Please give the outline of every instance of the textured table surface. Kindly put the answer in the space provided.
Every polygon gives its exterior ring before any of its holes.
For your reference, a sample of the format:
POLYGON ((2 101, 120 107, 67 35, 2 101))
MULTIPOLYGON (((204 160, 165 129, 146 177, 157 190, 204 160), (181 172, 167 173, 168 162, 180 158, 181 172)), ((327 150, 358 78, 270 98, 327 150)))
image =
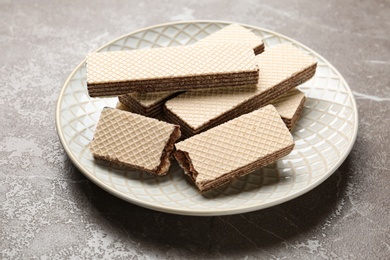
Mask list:
POLYGON ((390 5, 389 1, 288 1, 273 1, 267 4, 251 1, 26 1, 0 0, 0 45, 2 52, 0 63, 1 108, 0 113, 0 253, 1 259, 61 259, 77 256, 82 258, 147 259, 205 258, 320 259, 338 258, 353 259, 382 259, 390 256, 390 140, 388 116, 390 112, 390 85, 389 81, 390 59, 390 5), (243 214, 219 217, 194 217, 171 215, 142 208, 125 202, 107 193, 86 179, 71 163, 61 145, 55 129, 55 106, 61 87, 71 71, 90 51, 119 36, 144 27, 166 22, 192 19, 209 19, 239 22, 270 29, 295 39, 317 51, 333 64, 346 79, 356 97, 360 120, 356 143, 350 155, 338 170, 325 182, 307 194, 284 204, 264 210, 243 214))

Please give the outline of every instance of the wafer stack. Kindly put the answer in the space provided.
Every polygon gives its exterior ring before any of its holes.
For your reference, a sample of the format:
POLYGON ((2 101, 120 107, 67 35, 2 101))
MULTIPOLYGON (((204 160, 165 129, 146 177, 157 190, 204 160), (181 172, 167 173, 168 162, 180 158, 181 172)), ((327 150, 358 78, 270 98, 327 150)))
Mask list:
POLYGON ((195 184, 200 191, 204 192, 227 183, 235 178, 242 176, 249 173, 258 168, 266 165, 277 160, 291 152, 294 146, 293 138, 278 114, 276 110, 272 105, 271 105, 241 116, 221 125, 176 144, 175 157, 185 172, 195 184))
POLYGON ((170 166, 170 156, 173 150, 175 141, 180 137, 179 126, 173 125, 150 118, 117 109, 109 108, 105 108, 102 112, 95 131, 94 137, 90 145, 90 149, 95 159, 106 164, 132 168, 158 175, 166 175, 170 166))
POLYGON ((167 101, 164 108, 165 116, 169 122, 180 125, 183 136, 189 137, 216 126, 231 119, 259 108, 265 105, 289 90, 310 79, 315 73, 317 63, 313 57, 306 54, 296 47, 290 44, 280 44, 272 48, 265 50, 263 54, 256 56, 257 62, 261 72, 259 83, 255 86, 236 87, 226 88, 214 88, 205 90, 189 91, 167 101))
POLYGON ((91 54, 87 58, 87 79, 89 95, 93 97, 119 95, 118 109, 105 108, 102 112, 90 148, 95 160, 106 163, 144 171, 156 175, 165 175, 169 170, 171 153, 199 190, 205 192, 225 184, 234 179, 275 161, 290 153, 294 146, 293 139, 289 130, 293 128, 302 112, 306 96, 295 87, 308 80, 315 74, 317 64, 314 58, 291 44, 280 44, 261 53, 264 48, 261 39, 250 31, 238 25, 231 25, 192 46, 91 54), (164 117, 169 123, 150 118, 161 116, 162 106, 164 117), (188 139, 176 143, 181 135, 188 139), (238 38, 242 38, 243 44, 234 43, 238 38))
MULTIPOLYGON (((249 30, 237 24, 232 24, 200 40, 194 44, 203 45, 218 43, 243 43, 249 45, 253 50, 256 55, 264 51, 264 44, 261 37, 255 34, 249 30)), ((177 92, 145 93, 139 93, 135 92, 127 94, 118 97, 120 102, 130 108, 136 113, 151 117, 155 117, 163 113, 163 106, 165 101, 177 94, 177 92)))
POLYGON ((221 43, 223 44, 216 44, 183 46, 125 51, 104 52, 88 54, 86 61, 87 67, 87 83, 89 95, 92 97, 121 95, 135 91, 140 92, 150 92, 173 91, 191 90, 203 88, 219 87, 240 86, 251 84, 257 84, 259 76, 259 71, 252 48, 244 44, 221 43))

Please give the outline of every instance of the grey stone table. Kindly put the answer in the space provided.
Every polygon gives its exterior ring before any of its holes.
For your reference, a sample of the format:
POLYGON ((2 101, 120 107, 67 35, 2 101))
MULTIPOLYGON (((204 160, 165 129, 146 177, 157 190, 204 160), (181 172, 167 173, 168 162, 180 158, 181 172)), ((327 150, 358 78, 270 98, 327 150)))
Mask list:
POLYGON ((185 259, 221 258, 244 259, 315 259, 343 258, 348 259, 388 259, 390 252, 390 136, 389 132, 390 96, 389 72, 390 68, 390 2, 385 0, 365 1, 274 1, 268 4, 255 1, 115 1, 36 1, 0 0, 0 85, 1 89, 0 176, 0 259, 65 259, 71 257, 117 259, 185 259), (329 60, 347 80, 356 97, 360 120, 356 143, 349 156, 339 169, 321 185, 303 196, 275 207, 250 213, 219 217, 192 217, 166 214, 142 208, 120 200, 99 188, 81 174, 69 160, 58 139, 55 127, 55 105, 62 85, 71 71, 90 51, 119 36, 144 27, 165 22, 191 19, 213 19, 246 23, 279 32, 306 44, 329 60))

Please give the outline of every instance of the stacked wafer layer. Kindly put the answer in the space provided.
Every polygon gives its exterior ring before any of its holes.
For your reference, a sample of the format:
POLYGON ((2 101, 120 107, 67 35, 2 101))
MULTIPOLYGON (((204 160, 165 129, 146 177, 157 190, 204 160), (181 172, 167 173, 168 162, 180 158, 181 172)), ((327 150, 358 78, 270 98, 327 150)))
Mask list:
MULTIPOLYGON (((249 30, 237 24, 232 24, 202 39, 194 44, 202 45, 218 43, 241 43, 248 44, 253 50, 256 55, 264 51, 264 44, 261 37, 255 34, 249 30)), ((134 112, 147 116, 154 117, 162 112, 164 102, 176 94, 178 92, 169 92, 155 93, 132 93, 119 96, 119 100, 128 107, 133 109, 134 112)), ((227 52, 226 55, 230 55, 227 52)))
POLYGON ((129 108, 136 113, 150 117, 155 117, 163 113, 162 108, 164 104, 167 100, 175 95, 180 94, 176 92, 158 92, 144 93, 134 92, 134 93, 123 95, 118 96, 119 101, 124 105, 129 108))
POLYGON ((172 99, 168 100, 165 104, 164 110, 167 120, 180 125, 184 136, 188 137, 206 130, 236 117, 254 110, 263 106, 291 89, 308 80, 315 74, 316 66, 316 60, 311 56, 306 54, 291 44, 281 44, 266 50, 263 54, 256 56, 257 62, 260 69, 260 76, 259 83, 255 86, 237 87, 190 91, 183 93, 172 99))
POLYGON ((240 86, 258 83, 259 71, 252 48, 242 44, 222 43, 224 44, 216 44, 183 46, 125 51, 93 53, 87 56, 87 78, 88 92, 91 97, 119 95, 135 91, 144 92, 177 91, 216 87, 240 86))
POLYGON ((173 154, 185 172, 195 184, 199 190, 203 192, 227 183, 233 179, 247 174, 256 169, 275 161, 291 152, 294 146, 293 138, 278 114, 276 110, 271 104, 265 107, 234 119, 228 122, 176 144, 176 150, 173 154))
POLYGON ((110 164, 142 170, 157 175, 165 175, 169 169, 170 163, 169 157, 172 152, 175 142, 180 136, 179 126, 173 125, 150 118, 117 109, 105 108, 102 113, 95 131, 94 138, 90 145, 90 149, 95 159, 110 164))
MULTIPOLYGON (((304 93, 294 88, 281 96, 270 102, 276 109, 289 130, 291 131, 294 127, 296 123, 301 115, 304 105, 306 98, 304 93)), ((137 114, 147 113, 149 117, 157 118, 166 121, 163 113, 158 108, 154 112, 134 111, 135 108, 125 105, 119 101, 116 108, 132 112, 139 113, 137 114)))

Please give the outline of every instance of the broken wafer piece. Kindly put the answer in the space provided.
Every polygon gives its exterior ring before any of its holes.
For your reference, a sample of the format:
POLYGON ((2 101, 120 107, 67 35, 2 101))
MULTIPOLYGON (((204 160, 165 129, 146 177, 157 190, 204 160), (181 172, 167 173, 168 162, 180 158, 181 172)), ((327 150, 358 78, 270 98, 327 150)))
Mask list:
POLYGON ((274 106, 289 130, 291 131, 294 127, 300 116, 302 112, 306 98, 304 93, 297 89, 292 89, 283 95, 272 101, 269 103, 274 106))
POLYGON ((286 127, 276 110, 271 104, 260 109, 241 116, 218 126, 200 134, 175 144, 176 149, 174 155, 180 165, 201 192, 204 192, 220 186, 229 182, 235 178, 248 174, 256 169, 271 163, 285 156, 291 152, 294 146, 293 137, 286 127))
POLYGON ((241 115, 262 107, 289 90, 310 79, 315 74, 317 62, 312 56, 305 53, 293 45, 286 43, 267 49, 262 54, 255 56, 260 69, 260 76, 259 83, 254 86, 223 88, 216 88, 204 90, 189 91, 179 95, 169 100, 165 103, 164 110, 165 116, 168 121, 180 125, 183 136, 188 137, 206 130, 241 115))
POLYGON ((90 149, 95 159, 110 164, 141 170, 157 175, 166 175, 170 166, 170 156, 173 150, 175 141, 180 137, 180 127, 150 118, 117 109, 109 108, 104 108, 102 112, 92 141, 90 144, 90 149))
POLYGON ((223 43, 217 44, 182 46, 123 51, 92 53, 88 55, 86 60, 87 68, 87 78, 88 92, 91 97, 120 95, 135 91, 142 92, 179 91, 184 90, 215 87, 241 86, 258 83, 259 71, 252 48, 244 44, 223 43))
MULTIPOLYGON (((204 38, 195 43, 196 44, 228 43, 242 43, 247 44, 253 49, 255 54, 257 55, 264 51, 264 44, 261 37, 252 32, 251 30, 247 29, 240 25, 236 24, 231 24, 204 38)), ((163 112, 163 103, 174 95, 179 93, 175 92, 145 93, 138 93, 134 92, 134 93, 125 94, 118 97, 120 101, 128 107, 134 107, 134 112, 151 117, 155 117, 155 115, 163 112)), ((230 55, 227 52, 226 55, 230 55)))

